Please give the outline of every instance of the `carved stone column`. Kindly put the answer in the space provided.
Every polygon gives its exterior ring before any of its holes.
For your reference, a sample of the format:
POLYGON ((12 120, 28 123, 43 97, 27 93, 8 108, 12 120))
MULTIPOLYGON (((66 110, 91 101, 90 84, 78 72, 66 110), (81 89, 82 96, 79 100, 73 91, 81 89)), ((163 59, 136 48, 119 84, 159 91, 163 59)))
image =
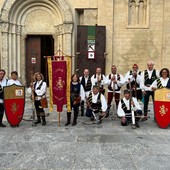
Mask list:
POLYGON ((145 1, 141 0, 139 2, 139 25, 143 25, 144 23, 144 2, 145 1))
POLYGON ((71 56, 72 54, 72 34, 73 24, 71 23, 64 23, 63 26, 63 33, 64 31, 63 37, 64 49, 65 53, 71 56))
POLYGON ((2 37, 2 48, 1 63, 1 68, 5 69, 6 71, 7 76, 8 74, 8 47, 9 49, 8 44, 8 27, 9 27, 8 23, 3 22, 1 25, 2 37))

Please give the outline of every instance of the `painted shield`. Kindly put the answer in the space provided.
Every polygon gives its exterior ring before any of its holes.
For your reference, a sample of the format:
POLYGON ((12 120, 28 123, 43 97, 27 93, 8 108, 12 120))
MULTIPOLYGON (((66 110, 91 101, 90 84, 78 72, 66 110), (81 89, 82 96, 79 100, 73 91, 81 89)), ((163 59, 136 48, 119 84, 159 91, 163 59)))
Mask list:
POLYGON ((10 85, 12 86, 8 86, 4 87, 4 104, 6 116, 8 121, 11 126, 18 126, 21 121, 23 117, 25 104, 25 88, 24 86, 10 85))
POLYGON ((157 123, 160 128, 167 128, 170 123, 170 89, 166 88, 163 88, 155 90, 154 97, 154 105, 155 119, 157 123))

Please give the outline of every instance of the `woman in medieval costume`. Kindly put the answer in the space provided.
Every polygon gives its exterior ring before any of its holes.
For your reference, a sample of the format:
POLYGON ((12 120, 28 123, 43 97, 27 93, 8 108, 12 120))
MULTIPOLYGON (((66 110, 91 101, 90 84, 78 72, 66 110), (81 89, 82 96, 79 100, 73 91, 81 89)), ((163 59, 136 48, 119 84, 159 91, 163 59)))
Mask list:
POLYGON ((41 99, 46 97, 47 85, 45 81, 44 80, 44 76, 39 72, 38 72, 34 74, 34 79, 35 81, 32 86, 33 96, 32 94, 32 99, 34 102, 35 107, 37 116, 37 121, 36 119, 35 124, 37 124, 41 123, 41 118, 42 120, 42 126, 45 126, 46 125, 45 112, 42 106, 40 101, 41 99))
POLYGON ((153 90, 154 92, 154 90, 159 89, 165 87, 170 88, 170 83, 169 74, 169 70, 167 68, 163 68, 160 72, 160 78, 156 79, 151 85, 150 87, 152 91, 153 90))
MULTIPOLYGON (((80 82, 79 79, 78 75, 77 74, 73 74, 71 77, 71 81, 70 92, 71 93, 70 96, 71 107, 74 111, 74 116, 72 126, 75 126, 77 124, 77 120, 79 109, 79 108, 81 101, 84 101, 85 97, 85 93, 83 87, 80 82)), ((70 124, 71 118, 71 112, 67 112, 67 121, 65 125, 66 126, 68 126, 70 124)))

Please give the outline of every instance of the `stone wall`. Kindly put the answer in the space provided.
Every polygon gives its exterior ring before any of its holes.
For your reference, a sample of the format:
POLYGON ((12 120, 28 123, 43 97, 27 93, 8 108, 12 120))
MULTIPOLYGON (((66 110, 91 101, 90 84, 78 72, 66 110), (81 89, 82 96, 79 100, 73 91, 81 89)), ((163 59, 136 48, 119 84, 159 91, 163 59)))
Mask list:
MULTIPOLYGON (((162 67, 166 67, 170 68, 170 56, 169 58, 170 50, 170 30, 169 32, 170 24, 170 0, 147 0, 148 2, 147 19, 147 23, 144 27, 140 26, 128 26, 128 19, 129 15, 128 10, 128 0, 105 0, 107 1, 99 0, 86 0, 82 1, 78 0, 67 0, 73 15, 74 27, 72 39, 71 41, 73 42, 71 49, 65 51, 72 51, 73 56, 76 52, 75 50, 76 44, 76 28, 79 23, 83 25, 102 25, 106 26, 106 71, 105 69, 107 75, 110 71, 111 64, 116 64, 118 68, 118 72, 124 74, 131 68, 133 63, 139 64, 140 70, 144 70, 146 67, 146 61, 152 59, 155 63, 155 68, 160 70, 162 67), (77 11, 82 9, 84 10, 83 15, 79 16, 77 11)), ((44 33, 55 32, 52 27, 48 27, 48 22, 54 25, 56 24, 52 23, 55 19, 50 18, 48 19, 48 16, 39 9, 39 13, 37 9, 36 18, 39 16, 45 15, 48 21, 47 24, 40 28, 44 33)), ((34 28, 36 29, 31 31, 35 33, 40 24, 41 19, 37 22, 31 19, 31 15, 27 19, 28 22, 33 22, 25 28, 25 32, 29 32, 29 30, 34 28)), ((0 56, 2 53, 2 42, 0 34, 0 56)), ((0 11, 2 7, 5 0, 0 0, 0 11)), ((68 47, 69 46, 68 42, 64 40, 68 47)))
POLYGON ((150 0, 148 13, 148 25, 146 28, 134 27, 128 27, 127 15, 128 11, 127 5, 127 1, 122 1, 118 0, 120 1, 115 1, 114 7, 114 38, 113 49, 114 53, 113 57, 114 62, 118 67, 118 68, 121 73, 126 73, 127 70, 131 69, 133 63, 138 63, 141 70, 145 70, 147 60, 153 60, 155 64, 155 68, 160 70, 162 67, 166 67, 170 68, 170 64, 168 55, 169 51, 169 40, 170 33, 169 28, 170 12, 168 11, 170 7, 170 1, 166 0, 164 1, 160 0, 154 1, 155 0, 150 0))

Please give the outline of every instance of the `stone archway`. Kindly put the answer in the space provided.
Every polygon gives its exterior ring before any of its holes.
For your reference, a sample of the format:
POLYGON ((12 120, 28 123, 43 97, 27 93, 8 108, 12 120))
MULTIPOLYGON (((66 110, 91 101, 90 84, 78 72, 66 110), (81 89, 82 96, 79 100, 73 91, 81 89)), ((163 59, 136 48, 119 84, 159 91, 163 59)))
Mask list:
POLYGON ((53 36, 55 43, 54 47, 55 51, 59 48, 65 52, 65 54, 71 55, 72 40, 71 38, 73 27, 73 19, 70 7, 66 0, 50 0, 52 1, 42 0, 37 1, 31 0, 24 1, 22 0, 7 0, 4 4, 1 13, 0 23, 1 29, 2 48, 1 57, 1 68, 3 68, 7 71, 7 75, 14 70, 18 71, 21 81, 25 83, 25 39, 28 34, 42 35, 44 34, 48 35, 48 34, 53 36))

